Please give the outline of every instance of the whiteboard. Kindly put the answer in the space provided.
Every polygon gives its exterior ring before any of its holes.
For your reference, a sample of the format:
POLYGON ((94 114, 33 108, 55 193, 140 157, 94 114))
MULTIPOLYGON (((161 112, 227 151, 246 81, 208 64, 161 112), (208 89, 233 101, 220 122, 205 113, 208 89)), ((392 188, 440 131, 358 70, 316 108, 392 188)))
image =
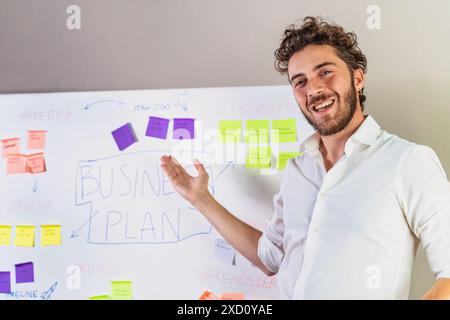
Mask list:
POLYGON ((246 120, 297 119, 297 141, 272 146, 274 162, 278 151, 298 151, 299 143, 313 132, 299 111, 289 86, 244 87, 54 93, 0 95, 0 139, 20 137, 21 153, 32 153, 26 149, 27 130, 47 130, 45 151, 46 172, 37 174, 6 174, 6 162, 3 158, 0 173, 0 225, 12 225, 12 245, 0 247, 0 271, 11 271, 11 294, 0 294, 0 299, 82 299, 111 292, 111 280, 132 280, 133 299, 197 299, 205 289, 216 293, 243 292, 246 299, 278 299, 276 276, 268 277, 237 253, 233 264, 222 262, 215 254, 215 243, 220 236, 204 217, 174 191, 159 165, 162 154, 174 154, 193 175, 192 162, 195 157, 204 162, 210 177, 209 188, 219 202, 240 219, 262 230, 273 212, 272 197, 278 191, 283 172, 272 169, 250 169, 245 167, 245 142, 231 146, 216 142, 219 120, 241 120, 244 129, 246 120), (195 140, 173 140, 171 133, 174 118, 195 118, 195 140), (126 123, 132 124, 138 142, 120 152, 110 132, 126 123), (62 245, 42 247, 40 243, 40 225, 60 224, 62 228, 62 245), (36 225, 35 246, 30 248, 13 246, 16 225, 36 225), (145 135, 149 116, 171 119, 167 139, 152 138, 145 135), (30 261, 34 264, 34 283, 15 283, 14 265, 30 261))

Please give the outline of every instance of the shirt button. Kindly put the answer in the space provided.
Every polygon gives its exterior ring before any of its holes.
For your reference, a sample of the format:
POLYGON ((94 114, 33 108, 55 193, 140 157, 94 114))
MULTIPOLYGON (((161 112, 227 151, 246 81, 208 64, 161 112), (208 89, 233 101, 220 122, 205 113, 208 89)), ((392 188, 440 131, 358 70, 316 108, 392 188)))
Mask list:
POLYGON ((317 232, 319 230, 319 226, 316 225, 312 227, 312 231, 315 232, 317 232))

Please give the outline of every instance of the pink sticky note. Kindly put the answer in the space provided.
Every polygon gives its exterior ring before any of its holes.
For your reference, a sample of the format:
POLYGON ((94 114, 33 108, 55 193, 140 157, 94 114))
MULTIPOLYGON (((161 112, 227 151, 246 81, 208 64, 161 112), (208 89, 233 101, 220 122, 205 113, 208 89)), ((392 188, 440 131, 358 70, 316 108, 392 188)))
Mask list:
POLYGON ((28 130, 28 141, 27 148, 30 149, 43 149, 45 148, 45 144, 46 130, 28 130))
POLYGON ((37 153, 29 155, 27 155, 26 168, 27 172, 30 172, 34 174, 39 173, 46 172, 46 168, 44 156, 44 153, 40 152, 42 153, 37 153))
POLYGON ((11 138, 7 139, 1 140, 2 144, 2 150, 3 158, 6 158, 8 155, 13 154, 19 154, 20 152, 20 148, 19 144, 20 142, 20 138, 11 138))
POLYGON ((12 154, 7 156, 7 174, 14 174, 25 173, 26 171, 26 165, 27 159, 26 155, 20 154, 12 154))

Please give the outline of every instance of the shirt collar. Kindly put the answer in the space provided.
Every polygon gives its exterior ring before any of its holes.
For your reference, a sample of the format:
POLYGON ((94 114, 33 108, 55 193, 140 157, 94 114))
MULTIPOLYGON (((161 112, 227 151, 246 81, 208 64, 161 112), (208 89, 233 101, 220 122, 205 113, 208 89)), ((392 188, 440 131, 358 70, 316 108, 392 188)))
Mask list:
MULTIPOLYGON (((371 115, 368 115, 359 127, 348 140, 346 144, 345 150, 347 154, 348 149, 351 142, 358 142, 367 145, 371 145, 375 142, 378 137, 381 128, 371 115)), ((320 140, 320 136, 318 132, 315 132, 306 139, 304 141, 300 146, 300 150, 308 153, 312 156, 319 152, 320 140)))

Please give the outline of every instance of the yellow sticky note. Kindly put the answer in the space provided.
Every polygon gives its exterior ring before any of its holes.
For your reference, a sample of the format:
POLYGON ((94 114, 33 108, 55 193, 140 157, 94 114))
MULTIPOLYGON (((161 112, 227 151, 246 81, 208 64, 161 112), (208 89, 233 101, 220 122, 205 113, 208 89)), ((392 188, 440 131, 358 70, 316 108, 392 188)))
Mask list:
POLYGON ((41 225, 41 246, 52 246, 61 245, 61 226, 59 225, 41 225))
POLYGON ((4 225, 0 225, 0 245, 3 246, 9 246, 11 243, 11 233, 12 227, 10 226, 4 225))
POLYGON ((271 148, 269 147, 249 147, 248 152, 246 159, 246 167, 249 168, 270 168, 271 164, 271 148))
POLYGON ((265 143, 269 143, 269 120, 248 120, 246 123, 245 138, 245 142, 248 143, 252 144, 265 143))
POLYGON ((28 247, 34 247, 34 241, 35 227, 33 226, 16 226, 15 242, 15 246, 28 247))
POLYGON ((111 297, 108 295, 99 295, 97 296, 93 296, 89 297, 89 300, 111 300, 111 297))
POLYGON ((284 120, 272 120, 272 142, 297 142, 297 136, 296 119, 288 119, 284 120))
POLYGON ((113 281, 111 282, 112 286, 112 292, 111 296, 112 300, 131 300, 133 299, 132 294, 132 282, 130 281, 113 281))
POLYGON ((241 139, 242 125, 240 120, 223 120, 219 122, 219 142, 226 143, 237 143, 241 142, 241 139))
POLYGON ((277 169, 280 170, 284 169, 289 159, 292 158, 296 157, 302 154, 304 154, 300 152, 280 152, 278 157, 277 164, 277 169))

